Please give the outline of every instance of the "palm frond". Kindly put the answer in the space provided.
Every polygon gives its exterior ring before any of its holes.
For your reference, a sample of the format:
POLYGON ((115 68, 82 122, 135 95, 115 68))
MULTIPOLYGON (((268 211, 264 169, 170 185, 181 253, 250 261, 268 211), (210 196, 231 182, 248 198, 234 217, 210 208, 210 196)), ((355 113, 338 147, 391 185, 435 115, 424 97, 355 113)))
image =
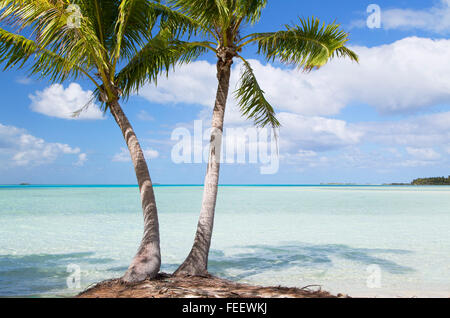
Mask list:
POLYGON ((20 35, 12 33, 0 28, 0 63, 5 63, 4 70, 14 67, 21 68, 26 65, 31 75, 39 75, 39 77, 46 77, 53 81, 57 81, 61 82, 69 78, 76 80, 81 75, 88 75, 88 71, 78 65, 74 65, 63 57, 48 50, 39 48, 35 42, 20 35), (31 58, 32 61, 28 62, 31 58))
POLYGON ((253 24, 260 20, 262 10, 264 9, 267 3, 267 0, 237 0, 235 6, 236 15, 241 18, 253 24))
POLYGON ((242 58, 243 62, 243 69, 238 87, 234 94, 238 101, 241 112, 246 118, 254 121, 255 126, 262 127, 269 125, 274 129, 280 127, 280 124, 275 115, 274 109, 266 99, 264 95, 264 92, 259 85, 250 64, 246 60, 242 58))
POLYGON ((121 56, 132 57, 137 51, 136 47, 140 46, 143 36, 146 40, 148 37, 148 29, 150 25, 149 6, 151 1, 145 0, 122 0, 120 3, 118 15, 116 23, 115 37, 116 39, 112 58, 113 58, 112 64, 115 66, 121 57, 121 56))
POLYGON ((148 42, 129 62, 118 74, 115 81, 125 97, 138 91, 141 86, 150 81, 157 82, 157 76, 164 72, 168 73, 171 67, 176 65, 188 63, 196 59, 207 51, 208 42, 194 42, 190 43, 177 40, 170 40, 164 32, 159 32, 161 33, 148 42))
POLYGON ((100 68, 104 68, 108 65, 105 56, 105 51, 103 47, 100 43, 92 23, 88 17, 82 15, 77 15, 79 24, 77 27, 72 27, 69 23, 73 17, 71 12, 67 11, 68 7, 71 3, 65 0, 0 0, 0 9, 1 7, 0 21, 5 23, 10 26, 19 30, 27 29, 31 31, 36 43, 40 48, 49 50, 63 57, 74 65, 96 65, 100 68))
POLYGON ((202 25, 209 28, 219 24, 223 25, 226 21, 229 16, 230 9, 228 0, 167 0, 170 4, 181 12, 187 15, 202 25))
POLYGON ((120 0, 114 0, 104 1, 100 0, 73 0, 70 2, 79 6, 83 15, 87 17, 91 21, 96 34, 101 43, 108 52, 112 51, 116 40, 115 35, 115 28, 119 10, 120 0))
POLYGON ((334 51, 332 57, 344 58, 346 57, 351 59, 352 61, 359 62, 359 58, 357 54, 355 52, 344 46, 343 46, 341 47, 340 47, 334 51))
POLYGON ((167 28, 171 30, 174 37, 180 37, 186 34, 189 36, 200 33, 204 35, 207 31, 207 28, 203 26, 200 22, 181 12, 176 10, 172 7, 158 3, 152 3, 151 6, 153 18, 153 21, 156 21, 159 17, 160 21, 161 28, 167 28))
POLYGON ((119 59, 131 59, 152 37, 152 30, 158 22, 161 29, 171 30, 173 37, 179 37, 188 34, 189 37, 194 33, 201 32, 205 33, 206 31, 199 22, 184 14, 174 10, 169 6, 162 4, 158 1, 140 0, 123 0, 120 3, 116 25, 114 46, 114 56, 117 62, 119 59))
POLYGON ((254 42, 258 42, 258 53, 263 54, 269 62, 278 59, 287 64, 293 64, 306 70, 323 66, 330 59, 336 56, 341 57, 348 57, 354 61, 358 61, 358 55, 344 46, 350 38, 348 34, 340 29, 340 25, 334 23, 326 25, 315 18, 305 20, 300 18, 300 25, 286 26, 286 30, 269 33, 256 33, 249 36, 249 40, 242 44, 247 44, 254 42))

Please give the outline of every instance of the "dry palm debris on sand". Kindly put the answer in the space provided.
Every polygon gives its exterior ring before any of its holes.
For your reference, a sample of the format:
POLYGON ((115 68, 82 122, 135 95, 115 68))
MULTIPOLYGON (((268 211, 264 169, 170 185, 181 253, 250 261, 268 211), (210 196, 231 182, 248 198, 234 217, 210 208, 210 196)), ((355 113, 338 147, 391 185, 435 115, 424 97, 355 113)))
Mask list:
POLYGON ((153 280, 148 280, 135 284, 126 284, 119 279, 114 279, 102 282, 80 293, 77 297, 84 298, 188 298, 326 298, 347 297, 343 295, 334 296, 327 292, 320 290, 313 290, 311 286, 302 288, 270 287, 253 286, 234 282, 212 276, 198 277, 177 277, 166 274, 161 274, 153 280))

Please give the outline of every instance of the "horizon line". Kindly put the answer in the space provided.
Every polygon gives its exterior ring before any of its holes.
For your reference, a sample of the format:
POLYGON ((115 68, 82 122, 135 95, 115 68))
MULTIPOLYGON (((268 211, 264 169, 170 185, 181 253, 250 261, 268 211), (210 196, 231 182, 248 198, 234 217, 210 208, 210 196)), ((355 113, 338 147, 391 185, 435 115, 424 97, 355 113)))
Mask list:
MULTIPOLYGON (((219 184, 218 187, 243 186, 253 187, 274 186, 294 187, 297 186, 379 186, 412 185, 409 183, 395 184, 383 183, 385 184, 373 183, 310 183, 312 184, 307 183, 303 184, 219 184)), ((138 184, 0 184, 0 187, 42 187, 106 187, 138 187, 138 184)), ((164 184, 154 183, 153 186, 156 187, 203 187, 205 184, 164 184)))

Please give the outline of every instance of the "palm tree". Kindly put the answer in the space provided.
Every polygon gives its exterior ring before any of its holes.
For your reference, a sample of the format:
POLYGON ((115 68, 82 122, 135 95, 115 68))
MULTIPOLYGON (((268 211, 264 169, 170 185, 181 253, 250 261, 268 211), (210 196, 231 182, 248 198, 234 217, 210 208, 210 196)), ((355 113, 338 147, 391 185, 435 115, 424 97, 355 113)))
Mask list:
POLYGON ((300 25, 286 25, 284 29, 276 32, 254 33, 243 36, 244 26, 258 22, 267 0, 169 0, 169 3, 181 12, 197 22, 206 38, 203 42, 195 44, 213 52, 217 57, 217 68, 218 88, 212 118, 212 130, 209 153, 209 160, 204 185, 203 200, 193 247, 186 259, 176 271, 175 275, 206 275, 209 251, 213 227, 219 176, 221 141, 225 111, 229 89, 231 67, 235 58, 242 60, 243 72, 235 94, 243 116, 254 121, 255 125, 260 127, 269 126, 276 128, 280 126, 273 107, 266 99, 250 64, 241 54, 243 49, 252 44, 257 44, 259 53, 268 61, 278 60, 290 65, 294 65, 307 71, 321 67, 334 57, 347 57, 354 61, 358 61, 358 56, 344 45, 349 40, 348 34, 341 30, 339 25, 334 23, 327 25, 321 23, 317 18, 300 19, 300 25))
POLYGON ((0 0, 0 19, 10 30, 0 29, 0 63, 5 63, 5 69, 13 67, 27 67, 31 75, 38 75, 42 78, 47 78, 52 82, 62 82, 69 79, 88 78, 95 86, 95 96, 99 98, 104 112, 109 111, 120 128, 131 155, 140 191, 144 220, 144 234, 138 251, 123 278, 127 282, 134 282, 154 277, 159 271, 161 262, 158 215, 152 183, 144 155, 136 135, 118 100, 126 98, 149 80, 155 81, 160 73, 178 62, 189 62, 205 50, 201 47, 186 45, 175 47, 173 37, 192 32, 189 26, 190 21, 156 1, 140 0, 0 0))

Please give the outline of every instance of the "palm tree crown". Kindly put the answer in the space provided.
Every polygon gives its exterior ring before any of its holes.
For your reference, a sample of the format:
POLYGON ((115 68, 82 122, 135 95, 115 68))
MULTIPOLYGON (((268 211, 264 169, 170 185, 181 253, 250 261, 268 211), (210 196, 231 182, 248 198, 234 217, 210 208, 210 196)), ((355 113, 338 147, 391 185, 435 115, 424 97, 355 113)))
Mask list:
POLYGON ((28 66, 31 75, 36 75, 54 82, 61 82, 68 79, 75 80, 81 77, 86 77, 93 82, 100 100, 107 109, 109 102, 121 96, 127 97, 138 89, 145 81, 155 80, 160 73, 178 62, 188 62, 206 50, 198 47, 178 47, 178 51, 168 45, 173 36, 192 31, 187 24, 183 23, 183 17, 157 1, 139 0, 113 0, 109 1, 89 0, 0 0, 0 21, 10 27, 13 32, 0 28, 0 63, 5 63, 5 68, 28 66), (25 32, 28 36, 20 35, 25 32))

